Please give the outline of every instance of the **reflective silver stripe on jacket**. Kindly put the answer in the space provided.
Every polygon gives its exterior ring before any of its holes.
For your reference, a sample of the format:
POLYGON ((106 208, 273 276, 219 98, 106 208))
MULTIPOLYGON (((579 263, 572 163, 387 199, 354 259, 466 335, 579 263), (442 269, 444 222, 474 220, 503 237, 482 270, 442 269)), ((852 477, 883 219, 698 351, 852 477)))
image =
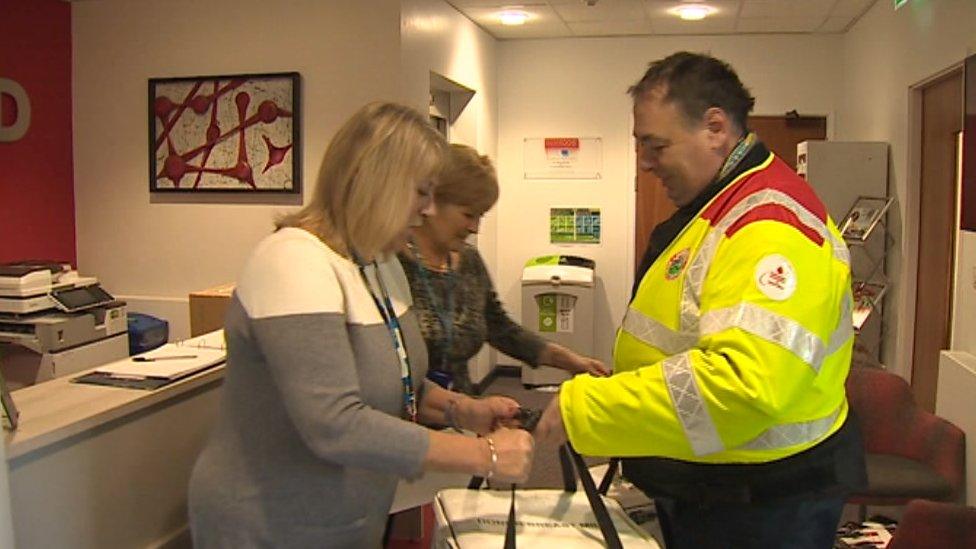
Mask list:
POLYGON ((815 441, 827 434, 830 428, 835 422, 840 412, 840 407, 828 416, 807 422, 803 422, 784 424, 771 427, 757 437, 745 444, 741 445, 736 449, 755 450, 771 450, 785 448, 815 441))
POLYGON ((830 356, 848 341, 854 335, 852 314, 853 312, 853 301, 851 293, 845 292, 841 307, 841 313, 838 324, 834 331, 831 335, 827 345, 826 356, 830 356))
POLYGON ((778 345, 794 354, 813 369, 815 373, 819 372, 826 354, 827 347, 821 338, 794 320, 771 311, 753 303, 741 303, 735 306, 709 311, 701 319, 700 332, 702 336, 718 333, 731 328, 737 328, 778 345))
POLYGON ((692 348, 697 341, 699 335, 689 332, 677 332, 667 327, 656 320, 633 308, 629 307, 622 323, 623 330, 644 343, 659 349, 666 355, 675 355, 692 348))
POLYGON ((833 254, 836 259, 849 266, 849 251, 843 241, 834 237, 825 224, 792 197, 778 190, 765 189, 748 196, 731 209, 709 232, 689 265, 685 281, 681 302, 681 329, 692 331, 696 330, 699 317, 701 292, 705 276, 726 230, 743 216, 756 207, 770 204, 782 206, 793 213, 806 225, 831 244, 833 254))
POLYGON ((667 386, 678 417, 694 453, 699 456, 714 453, 725 449, 701 396, 687 353, 682 353, 665 359, 662 363, 663 371, 667 386))
POLYGON ((830 337, 829 344, 794 320, 751 303, 741 303, 735 306, 710 311, 702 317, 699 328, 700 333, 680 332, 671 329, 634 308, 629 308, 622 323, 622 329, 642 342, 661 350, 666 355, 673 355, 692 349, 700 337, 717 333, 732 328, 737 328, 776 344, 791 352, 818 373, 825 359, 839 349, 852 334, 851 318, 851 299, 849 293, 844 299, 838 326, 830 337))

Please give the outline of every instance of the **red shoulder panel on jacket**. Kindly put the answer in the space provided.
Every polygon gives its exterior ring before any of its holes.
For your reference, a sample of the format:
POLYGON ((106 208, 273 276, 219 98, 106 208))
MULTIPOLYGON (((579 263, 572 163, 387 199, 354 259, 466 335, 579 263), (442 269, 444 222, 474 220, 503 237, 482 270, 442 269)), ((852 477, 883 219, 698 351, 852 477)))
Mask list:
MULTIPOLYGON (((728 212, 744 199, 757 192, 768 189, 780 191, 790 197, 825 224, 827 216, 826 208, 807 182, 799 176, 779 158, 774 156, 770 165, 766 168, 750 175, 723 190, 702 213, 701 217, 709 221, 712 226, 716 225, 728 212)), ((802 225, 794 214, 795 223, 802 225)))
POLYGON ((818 232, 802 222, 793 211, 779 204, 763 204, 752 209, 735 221, 725 232, 727 237, 732 237, 736 232, 749 224, 757 221, 770 220, 782 222, 795 228, 819 247, 823 244, 824 239, 818 232))

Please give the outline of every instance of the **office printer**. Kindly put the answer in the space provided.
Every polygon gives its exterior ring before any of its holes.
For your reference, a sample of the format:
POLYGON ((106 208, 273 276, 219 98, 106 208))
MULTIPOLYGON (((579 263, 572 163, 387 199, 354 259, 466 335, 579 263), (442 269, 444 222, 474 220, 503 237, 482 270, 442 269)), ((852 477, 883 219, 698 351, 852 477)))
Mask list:
POLYGON ((3 374, 12 390, 73 373, 128 356, 126 305, 102 289, 96 278, 79 276, 69 265, 55 263, 28 262, 0 264, 0 352, 3 374))

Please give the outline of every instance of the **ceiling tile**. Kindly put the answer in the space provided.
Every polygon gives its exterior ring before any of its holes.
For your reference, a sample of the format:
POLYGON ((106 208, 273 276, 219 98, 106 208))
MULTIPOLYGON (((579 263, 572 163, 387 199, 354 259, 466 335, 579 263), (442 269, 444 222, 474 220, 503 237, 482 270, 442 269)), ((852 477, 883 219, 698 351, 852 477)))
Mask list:
MULTIPOLYGON (((657 21, 662 19, 678 21, 682 21, 676 16, 668 12, 668 10, 686 2, 682 2, 671 0, 644 0, 644 8, 646 16, 653 21, 657 21)), ((701 2, 717 9, 718 11, 701 22, 717 19, 732 17, 736 17, 740 9, 741 0, 710 0, 701 2)))
POLYGON ((736 25, 736 31, 743 33, 811 33, 820 28, 824 20, 824 17, 756 17, 744 18, 739 19, 736 25))
POLYGON ((735 24, 740 2, 736 0, 726 0, 710 1, 706 3, 718 9, 718 12, 702 20, 696 21, 685 21, 671 14, 667 10, 681 3, 680 2, 655 0, 644 0, 645 15, 650 21, 655 34, 726 34, 735 32, 735 24))
POLYGON ((743 0, 740 17, 762 17, 769 18, 792 17, 819 17, 823 20, 828 14, 837 0, 743 0))
POLYGON ((538 5, 547 5, 546 0, 528 0, 524 2, 499 0, 446 0, 446 2, 461 11, 465 8, 472 7, 490 8, 492 7, 500 9, 504 7, 515 5, 523 6, 538 5))
MULTIPOLYGON (((862 15, 874 4, 876 0, 838 0, 830 14, 832 16, 841 17, 845 16, 854 19, 862 15)), ((889 2, 891 0, 884 0, 889 2)))
POLYGON ((570 30, 549 5, 535 5, 521 4, 520 8, 528 13, 530 18, 524 25, 516 26, 504 26, 497 20, 498 9, 493 7, 468 7, 460 10, 469 18, 495 37, 501 39, 568 37, 573 35, 570 30))
POLYGON ((840 33, 845 32, 852 22, 852 18, 848 17, 828 17, 816 32, 825 33, 840 33))
POLYGON ((593 6, 588 6, 581 0, 563 3, 558 0, 551 0, 551 4, 560 17, 566 22, 597 21, 640 21, 644 19, 643 6, 641 0, 601 0, 593 6))
POLYGON ((567 24, 575 36, 613 36, 644 35, 653 34, 653 29, 650 23, 642 18, 641 20, 629 21, 601 21, 569 22, 567 24))

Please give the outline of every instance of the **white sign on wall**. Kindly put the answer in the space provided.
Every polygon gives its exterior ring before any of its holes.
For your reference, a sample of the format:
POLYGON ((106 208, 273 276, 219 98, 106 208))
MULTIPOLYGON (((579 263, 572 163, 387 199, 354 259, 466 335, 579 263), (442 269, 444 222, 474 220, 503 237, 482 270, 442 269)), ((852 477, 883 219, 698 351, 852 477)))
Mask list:
POLYGON ((602 138, 562 137, 548 137, 546 138, 525 138, 523 147, 524 179, 600 179, 602 171, 602 138))

